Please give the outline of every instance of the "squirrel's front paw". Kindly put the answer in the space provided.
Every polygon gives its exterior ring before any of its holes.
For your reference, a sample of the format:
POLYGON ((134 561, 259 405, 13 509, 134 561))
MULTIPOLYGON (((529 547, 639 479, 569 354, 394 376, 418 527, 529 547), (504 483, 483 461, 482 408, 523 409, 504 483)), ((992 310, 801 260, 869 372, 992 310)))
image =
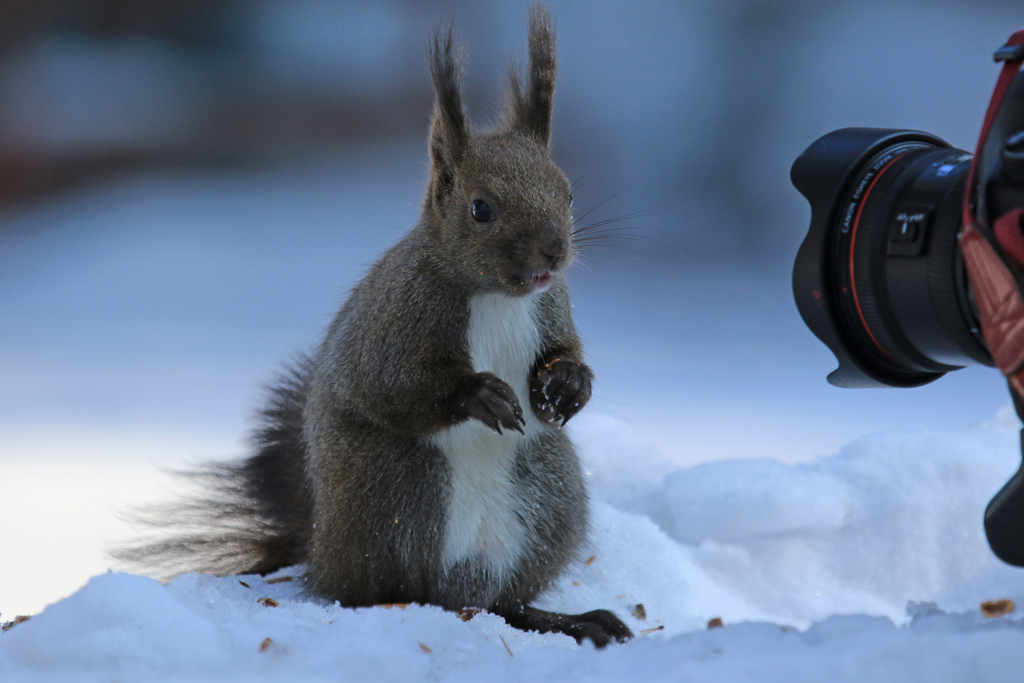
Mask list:
POLYGON ((554 422, 560 420, 562 427, 588 402, 591 396, 593 373, 586 364, 571 359, 555 358, 545 363, 538 363, 530 377, 530 399, 533 410, 543 420, 554 422))
POLYGON ((502 428, 514 430, 525 433, 523 428, 526 424, 521 407, 514 391, 507 383, 491 373, 478 373, 457 392, 455 403, 455 420, 470 418, 479 420, 501 434, 502 428))

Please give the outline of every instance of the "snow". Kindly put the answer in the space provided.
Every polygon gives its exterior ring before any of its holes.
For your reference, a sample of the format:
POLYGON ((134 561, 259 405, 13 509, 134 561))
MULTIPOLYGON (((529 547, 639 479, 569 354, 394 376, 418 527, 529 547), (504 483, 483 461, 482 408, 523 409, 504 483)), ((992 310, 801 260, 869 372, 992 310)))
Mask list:
POLYGON ((347 609, 303 593, 300 566, 268 576, 215 577, 185 574, 164 585, 149 578, 114 572, 94 576, 82 589, 0 635, 0 679, 21 681, 178 680, 523 680, 691 680, 820 681, 823 672, 836 681, 1018 681, 1024 662, 1024 623, 1017 613, 990 620, 979 611, 980 602, 1007 598, 1024 605, 1024 586, 1019 571, 999 563, 987 550, 978 512, 1017 463, 1017 420, 1006 409, 992 421, 959 430, 881 434, 857 440, 832 457, 793 466, 769 460, 732 460, 671 469, 665 476, 616 476, 628 461, 634 473, 664 470, 666 460, 615 417, 581 414, 571 426, 591 481, 593 526, 590 542, 566 574, 535 604, 543 608, 577 613, 601 607, 614 610, 638 634, 632 642, 598 651, 562 635, 519 632, 485 612, 466 619, 435 607, 413 605, 347 609), (707 628, 716 617, 724 627, 707 628))

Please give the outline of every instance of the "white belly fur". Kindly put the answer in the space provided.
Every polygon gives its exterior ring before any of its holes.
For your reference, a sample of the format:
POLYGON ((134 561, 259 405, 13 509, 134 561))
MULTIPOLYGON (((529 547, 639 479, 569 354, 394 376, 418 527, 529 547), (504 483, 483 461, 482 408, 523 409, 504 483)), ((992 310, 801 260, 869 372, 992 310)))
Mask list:
POLYGON ((452 495, 447 524, 443 556, 445 569, 466 558, 482 562, 487 571, 500 580, 505 578, 521 557, 526 541, 526 532, 516 512, 521 503, 513 489, 512 476, 515 448, 526 439, 532 439, 543 427, 530 408, 528 393, 528 374, 540 350, 541 340, 536 317, 536 297, 513 298, 495 294, 472 297, 467 337, 474 369, 479 372, 491 372, 507 382, 517 394, 526 421, 525 436, 508 429, 500 435, 477 420, 470 419, 436 434, 430 440, 445 454, 451 470, 452 495))

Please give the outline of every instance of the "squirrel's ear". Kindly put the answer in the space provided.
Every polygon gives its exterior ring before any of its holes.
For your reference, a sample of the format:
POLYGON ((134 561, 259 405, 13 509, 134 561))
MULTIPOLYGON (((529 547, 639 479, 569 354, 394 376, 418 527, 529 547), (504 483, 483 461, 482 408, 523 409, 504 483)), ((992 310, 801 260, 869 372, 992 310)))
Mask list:
POLYGON ((451 190, 454 180, 456 167, 462 159, 470 143, 470 135, 461 101, 460 73, 461 66, 454 52, 454 23, 449 23, 447 27, 436 29, 430 48, 429 62, 435 90, 435 106, 430 133, 429 145, 432 165, 431 176, 431 195, 435 203, 451 190))
POLYGON ((533 137, 544 146, 548 145, 550 138, 554 88, 557 67, 553 26, 547 9, 538 3, 531 9, 529 21, 529 61, 527 77, 529 81, 524 90, 517 65, 512 63, 509 68, 509 88, 506 114, 510 128, 520 130, 533 137))

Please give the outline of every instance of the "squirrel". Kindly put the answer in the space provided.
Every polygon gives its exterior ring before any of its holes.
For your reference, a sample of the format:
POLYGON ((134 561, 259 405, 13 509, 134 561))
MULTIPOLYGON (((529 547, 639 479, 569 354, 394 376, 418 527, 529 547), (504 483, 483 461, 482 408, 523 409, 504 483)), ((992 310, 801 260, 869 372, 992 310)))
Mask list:
POLYGON ((430 177, 419 223, 379 259, 348 296, 315 354, 301 358, 273 388, 250 458, 193 472, 207 492, 155 521, 161 526, 190 525, 192 532, 122 550, 118 557, 179 572, 264 573, 303 563, 311 593, 353 607, 390 603, 429 603, 450 610, 484 608, 518 629, 563 633, 599 646, 633 637, 628 627, 608 609, 573 615, 541 611, 529 603, 575 559, 588 531, 588 504, 580 463, 564 426, 590 399, 593 373, 583 361, 581 343, 574 326, 564 274, 574 255, 571 184, 551 159, 549 149, 556 64, 554 33, 548 11, 538 4, 529 13, 529 61, 524 79, 516 65, 510 65, 503 117, 495 130, 480 134, 470 129, 463 106, 453 24, 435 30, 428 52, 436 100, 429 135, 430 177))

